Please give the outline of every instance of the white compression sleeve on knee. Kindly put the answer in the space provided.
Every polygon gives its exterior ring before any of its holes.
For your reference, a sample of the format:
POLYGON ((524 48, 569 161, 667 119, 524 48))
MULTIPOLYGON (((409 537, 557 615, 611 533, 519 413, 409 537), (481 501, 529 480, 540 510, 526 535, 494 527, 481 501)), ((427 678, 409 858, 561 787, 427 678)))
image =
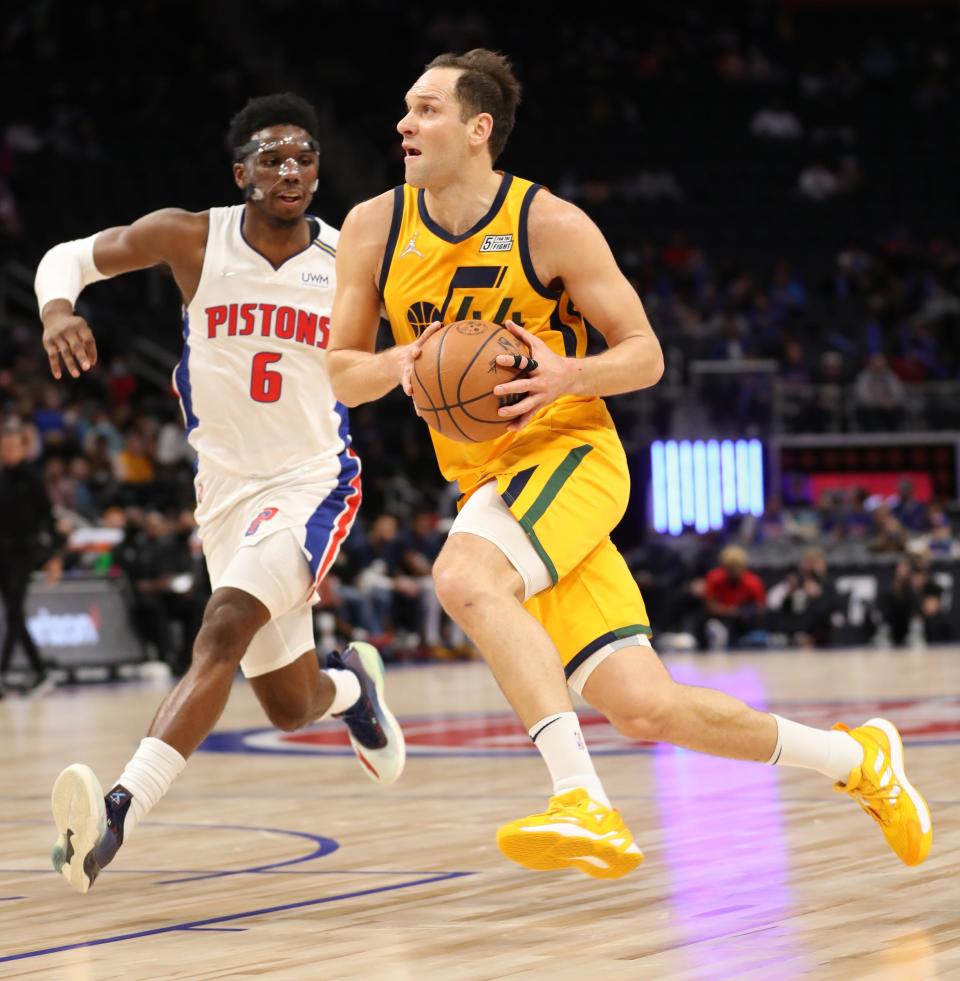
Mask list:
POLYGON ((58 244, 47 252, 38 265, 34 285, 41 315, 46 304, 55 299, 66 299, 73 305, 82 290, 90 284, 109 278, 96 267, 93 256, 94 242, 99 232, 91 236, 58 244))

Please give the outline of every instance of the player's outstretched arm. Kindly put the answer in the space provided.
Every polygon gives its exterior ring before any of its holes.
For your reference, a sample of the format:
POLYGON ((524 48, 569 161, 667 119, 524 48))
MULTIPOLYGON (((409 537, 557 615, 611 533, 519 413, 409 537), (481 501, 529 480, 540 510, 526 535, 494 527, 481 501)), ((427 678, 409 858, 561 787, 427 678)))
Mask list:
POLYGON ((393 191, 355 206, 346 218, 340 233, 336 258, 337 286, 331 320, 331 337, 328 349, 328 366, 334 393, 337 399, 350 407, 380 398, 400 383, 407 395, 411 395, 410 376, 412 363, 419 356, 421 345, 433 331, 429 329, 412 344, 394 346, 375 354, 376 335, 379 324, 381 303, 377 281, 378 269, 384 254, 393 207, 393 191))
POLYGON ((35 279, 35 290, 44 327, 43 342, 54 378, 61 378, 61 361, 74 378, 97 362, 97 353, 93 334, 85 320, 73 314, 76 299, 86 286, 112 276, 161 264, 168 264, 178 273, 198 246, 202 247, 206 232, 206 217, 177 209, 165 209, 147 215, 130 225, 110 228, 83 239, 57 244, 45 254, 38 267, 35 279))
POLYGON ((510 329, 528 343, 539 368, 521 380, 496 387, 496 395, 528 391, 528 398, 500 410, 500 415, 514 419, 511 429, 523 427, 539 409, 564 394, 606 396, 642 389, 657 383, 663 372, 662 350, 647 318, 639 296, 618 267, 609 246, 596 224, 579 208, 542 190, 533 200, 529 217, 530 248, 535 268, 544 285, 560 279, 578 310, 605 338, 609 350, 587 358, 565 358, 556 354, 542 341, 511 322, 510 329))

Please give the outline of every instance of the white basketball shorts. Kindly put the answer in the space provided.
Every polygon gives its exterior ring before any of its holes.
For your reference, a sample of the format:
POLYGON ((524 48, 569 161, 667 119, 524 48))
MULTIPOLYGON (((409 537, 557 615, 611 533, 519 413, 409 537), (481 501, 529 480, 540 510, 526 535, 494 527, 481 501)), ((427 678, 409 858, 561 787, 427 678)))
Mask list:
POLYGON ((284 667, 315 647, 311 607, 317 586, 332 565, 356 517, 361 499, 360 460, 349 448, 326 468, 256 480, 221 473, 201 466, 195 482, 198 504, 195 515, 213 590, 230 586, 251 594, 266 606, 272 617, 253 638, 240 664, 245 677, 255 677, 284 667))

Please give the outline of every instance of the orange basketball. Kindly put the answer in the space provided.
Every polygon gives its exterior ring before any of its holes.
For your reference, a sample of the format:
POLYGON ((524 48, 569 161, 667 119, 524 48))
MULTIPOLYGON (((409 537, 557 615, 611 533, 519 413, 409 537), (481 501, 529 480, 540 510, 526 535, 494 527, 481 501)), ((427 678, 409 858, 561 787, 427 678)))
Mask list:
POLYGON ((463 442, 483 442, 503 435, 512 420, 499 417, 498 410, 501 406, 518 402, 525 396, 521 393, 500 398, 492 393, 496 385, 513 380, 524 372, 497 364, 496 357, 503 354, 529 356, 529 347, 503 326, 480 320, 464 320, 446 325, 427 340, 420 356, 414 363, 412 382, 414 401, 423 419, 436 431, 453 440, 463 442))

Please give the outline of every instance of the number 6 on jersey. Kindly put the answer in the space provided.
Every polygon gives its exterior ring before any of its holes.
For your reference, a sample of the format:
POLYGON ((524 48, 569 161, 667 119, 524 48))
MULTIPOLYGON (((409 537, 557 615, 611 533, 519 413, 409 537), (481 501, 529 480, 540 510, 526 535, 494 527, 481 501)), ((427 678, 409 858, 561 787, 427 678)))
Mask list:
POLYGON ((263 403, 270 403, 278 401, 281 395, 283 378, 279 371, 271 371, 268 366, 279 362, 282 357, 281 353, 261 352, 254 355, 252 361, 250 393, 253 400, 263 403))

